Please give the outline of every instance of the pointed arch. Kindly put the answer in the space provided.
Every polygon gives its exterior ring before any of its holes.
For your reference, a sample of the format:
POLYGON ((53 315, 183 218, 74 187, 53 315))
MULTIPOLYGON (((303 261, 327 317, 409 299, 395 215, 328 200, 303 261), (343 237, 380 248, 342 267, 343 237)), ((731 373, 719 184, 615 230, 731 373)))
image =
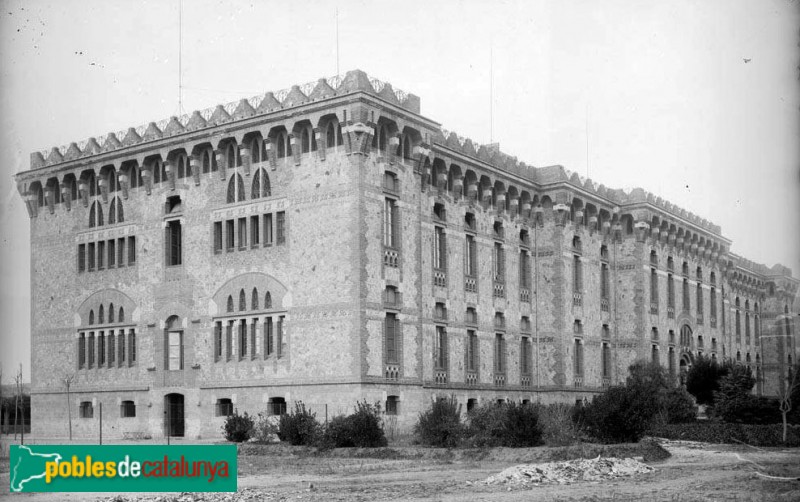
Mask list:
POLYGON ((93 308, 89 313, 88 323, 89 325, 93 325, 95 321, 95 316, 93 308))
POLYGON ((232 296, 233 295, 229 295, 227 301, 227 312, 230 313, 234 312, 234 304, 232 296))
POLYGON ((271 309, 272 307, 272 298, 271 294, 268 290, 265 295, 264 308, 267 309, 271 309))
POLYGON ((99 306, 98 313, 98 323, 100 324, 104 324, 105 321, 104 316, 104 308, 102 304, 99 306))
POLYGON ((251 303, 251 310, 258 310, 259 308, 259 300, 258 291, 256 287, 254 287, 252 291, 251 303))
POLYGON ((108 322, 110 323, 114 323, 115 313, 114 304, 110 302, 108 312, 108 322))
POLYGON ((89 220, 89 226, 90 228, 103 226, 104 222, 102 204, 98 201, 94 201, 90 209, 89 220))
POLYGON ((235 172, 230 178, 227 190, 227 203, 240 202, 245 200, 244 185, 243 179, 241 175, 235 172))
POLYGON ((239 295, 239 311, 243 311, 246 310, 246 295, 243 288, 242 290, 241 288, 239 295))
POLYGON ((118 322, 122 323, 125 322, 125 315, 124 308, 121 306, 119 309, 118 322))
POLYGON ((116 223, 116 199, 117 198, 113 199, 110 205, 109 204, 108 223, 111 225, 116 223))
POLYGON ((116 207, 117 217, 117 223, 121 223, 125 221, 124 218, 123 208, 122 203, 119 197, 118 197, 114 200, 116 200, 116 204, 117 208, 116 207))
POLYGON ((271 194, 271 190, 269 176, 265 169, 262 168, 257 170, 253 178, 251 193, 251 198, 255 199, 263 197, 269 197, 271 194))

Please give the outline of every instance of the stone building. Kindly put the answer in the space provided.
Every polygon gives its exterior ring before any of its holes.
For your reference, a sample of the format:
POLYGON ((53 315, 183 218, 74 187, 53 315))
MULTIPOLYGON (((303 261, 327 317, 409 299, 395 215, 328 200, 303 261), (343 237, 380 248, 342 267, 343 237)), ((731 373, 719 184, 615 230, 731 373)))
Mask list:
POLYGON ((76 437, 96 434, 101 403, 105 435, 215 437, 230 410, 279 412, 300 400, 322 415, 347 411, 357 400, 378 401, 406 427, 434 396, 454 394, 466 409, 486 400, 575 401, 625 379, 628 365, 637 359, 658 360, 677 378, 699 352, 748 364, 759 378, 758 392, 776 393, 796 355, 796 280, 786 267, 758 265, 733 254, 720 227, 643 190, 614 190, 555 166, 531 167, 489 145, 479 145, 445 130, 420 114, 420 99, 354 70, 345 75, 119 132, 31 155, 31 168, 15 177, 30 214, 32 286, 32 403, 35 434, 65 437, 69 407, 76 437), (75 374, 67 402, 63 379, 75 374))

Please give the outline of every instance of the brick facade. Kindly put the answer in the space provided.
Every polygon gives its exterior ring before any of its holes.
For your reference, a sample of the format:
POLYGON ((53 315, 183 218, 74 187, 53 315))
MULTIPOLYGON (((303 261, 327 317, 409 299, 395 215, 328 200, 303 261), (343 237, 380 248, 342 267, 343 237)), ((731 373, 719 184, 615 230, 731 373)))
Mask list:
POLYGON ((640 189, 627 192, 607 188, 555 166, 536 169, 492 148, 459 138, 419 114, 419 99, 356 71, 341 77, 143 127, 31 156, 31 169, 16 176, 31 218, 32 310, 32 406, 36 435, 66 436, 67 408, 63 377, 74 374, 69 401, 76 437, 95 435, 100 402, 104 410, 104 434, 111 436, 162 436, 169 412, 185 416, 180 433, 190 437, 218 437, 223 418, 215 415, 225 403, 252 413, 301 400, 321 415, 345 412, 358 400, 398 402, 398 424, 407 428, 432 397, 453 394, 464 404, 497 399, 556 401, 582 399, 625 379, 627 366, 635 360, 656 358, 677 375, 700 352, 749 364, 759 376, 759 392, 774 393, 797 349, 793 319, 798 282, 785 267, 767 268, 732 254, 718 227, 640 189))

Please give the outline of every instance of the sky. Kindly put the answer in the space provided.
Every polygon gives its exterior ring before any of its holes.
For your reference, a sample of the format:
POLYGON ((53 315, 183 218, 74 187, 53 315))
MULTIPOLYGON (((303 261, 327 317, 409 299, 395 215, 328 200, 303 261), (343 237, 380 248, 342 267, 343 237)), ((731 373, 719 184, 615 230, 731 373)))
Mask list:
POLYGON ((782 262, 800 276, 800 46, 800 3, 796 0, 552 1, 508 0, 368 1, 308 2, 183 0, 136 1, 80 0, 0 0, 0 282, 0 318, 6 327, 0 334, 0 360, 5 384, 21 362, 26 381, 30 373, 30 269, 29 220, 12 175, 29 167, 29 153, 306 82, 357 68, 420 97, 423 115, 478 143, 499 142, 502 150, 533 166, 559 164, 612 188, 641 187, 720 225, 734 252, 768 266, 782 262))

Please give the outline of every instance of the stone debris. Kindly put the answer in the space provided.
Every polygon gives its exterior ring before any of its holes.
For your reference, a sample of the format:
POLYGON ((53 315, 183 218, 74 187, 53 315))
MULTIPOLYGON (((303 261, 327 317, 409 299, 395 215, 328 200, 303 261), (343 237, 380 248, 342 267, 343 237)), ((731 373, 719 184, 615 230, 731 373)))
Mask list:
POLYGON ((484 483, 488 485, 506 484, 513 485, 521 485, 551 483, 564 484, 580 481, 598 481, 635 475, 655 471, 652 467, 631 458, 619 459, 614 457, 604 458, 598 457, 594 459, 580 459, 568 461, 533 464, 524 464, 513 466, 487 478, 484 483))
POLYGON ((278 493, 255 488, 245 488, 233 493, 224 492, 214 493, 210 492, 204 493, 192 493, 186 492, 178 494, 158 495, 151 495, 143 494, 139 496, 131 496, 119 495, 105 499, 105 502, 243 502, 273 500, 280 498, 278 493))

